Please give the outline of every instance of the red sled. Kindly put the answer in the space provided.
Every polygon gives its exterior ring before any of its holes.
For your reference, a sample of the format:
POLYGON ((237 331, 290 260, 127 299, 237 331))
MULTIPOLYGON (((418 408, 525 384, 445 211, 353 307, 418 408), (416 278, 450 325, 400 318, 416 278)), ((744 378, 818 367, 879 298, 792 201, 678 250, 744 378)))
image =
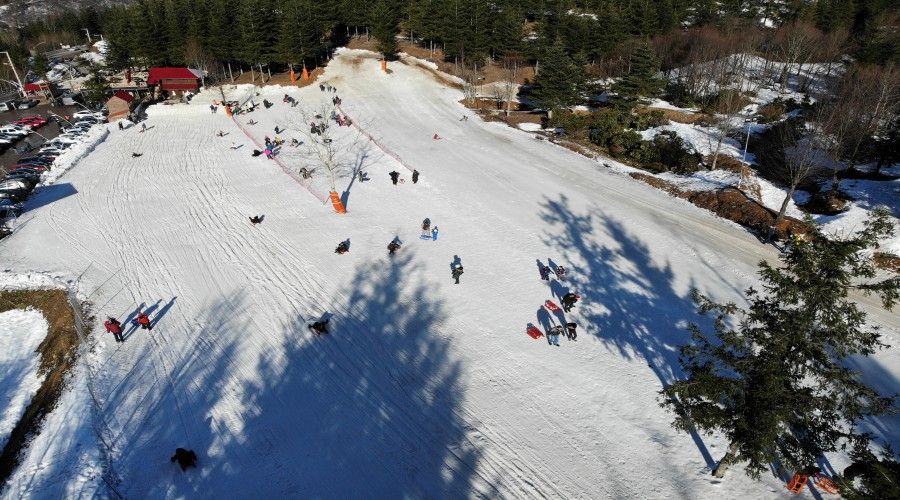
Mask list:
POLYGON ((536 327, 532 325, 527 328, 527 331, 528 335, 534 339, 537 339, 543 336, 542 332, 536 327))
POLYGON ((548 309, 552 312, 556 312, 560 310, 560 307, 557 305, 551 300, 547 300, 544 305, 548 309))

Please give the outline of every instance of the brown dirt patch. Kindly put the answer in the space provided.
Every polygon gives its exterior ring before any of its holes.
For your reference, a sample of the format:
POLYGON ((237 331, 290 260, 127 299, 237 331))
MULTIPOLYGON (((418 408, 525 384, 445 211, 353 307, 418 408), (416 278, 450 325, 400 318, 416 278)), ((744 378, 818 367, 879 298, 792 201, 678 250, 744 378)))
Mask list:
MULTIPOLYGON (((628 175, 680 198, 685 199, 695 205, 711 211, 722 217, 733 221, 752 230, 760 235, 767 234, 775 219, 776 214, 735 188, 728 188, 712 191, 683 191, 673 184, 662 180, 648 174, 634 172, 628 175)), ((804 235, 809 231, 803 222, 786 216, 775 228, 775 236, 779 239, 783 239, 791 235, 804 235)))
POLYGON ((881 252, 875 252, 873 257, 876 267, 900 274, 900 257, 889 253, 881 252))
POLYGON ((34 432, 38 430, 44 418, 54 407, 65 386, 66 375, 77 359, 78 336, 75 327, 75 318, 64 290, 22 290, 0 292, 0 312, 31 307, 42 311, 49 324, 48 334, 38 347, 40 353, 39 374, 45 375, 44 381, 33 397, 22 416, 13 429, 7 442, 0 454, 0 485, 7 480, 18 465, 18 456, 34 432))
POLYGON ((680 123, 689 124, 709 122, 709 116, 702 113, 690 113, 682 111, 663 108, 659 108, 650 106, 642 106, 635 109, 637 113, 644 114, 656 111, 662 112, 665 118, 671 121, 680 123))

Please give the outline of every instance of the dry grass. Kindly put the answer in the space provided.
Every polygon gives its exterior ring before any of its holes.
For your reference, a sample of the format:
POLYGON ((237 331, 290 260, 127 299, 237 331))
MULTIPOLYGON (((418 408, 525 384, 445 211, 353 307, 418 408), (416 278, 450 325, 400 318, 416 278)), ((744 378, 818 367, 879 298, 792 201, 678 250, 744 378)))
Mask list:
POLYGON ((644 114, 656 111, 662 112, 666 119, 674 122, 687 124, 704 123, 708 123, 710 119, 708 115, 701 113, 692 113, 676 110, 646 106, 641 106, 636 108, 636 113, 644 114))
POLYGON ((48 321, 49 327, 47 335, 37 349, 40 354, 39 374, 45 376, 43 383, 34 395, 21 418, 13 429, 0 457, 0 481, 5 482, 18 465, 18 456, 34 432, 38 430, 43 419, 54 407, 64 388, 66 375, 77 359, 78 336, 76 331, 74 314, 68 303, 65 290, 22 290, 0 292, 0 312, 31 307, 40 310, 48 321))
POLYGON ((899 274, 900 274, 900 257, 889 253, 881 252, 875 252, 873 256, 874 262, 877 267, 883 269, 899 274))

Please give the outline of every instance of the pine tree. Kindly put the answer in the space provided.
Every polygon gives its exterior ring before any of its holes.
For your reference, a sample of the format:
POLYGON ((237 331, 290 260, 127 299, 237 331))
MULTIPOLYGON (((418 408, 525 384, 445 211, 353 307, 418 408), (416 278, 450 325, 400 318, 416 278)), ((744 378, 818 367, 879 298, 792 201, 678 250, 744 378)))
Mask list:
POLYGON ((110 91, 110 86, 108 80, 103 73, 101 67, 92 65, 91 68, 91 73, 83 88, 83 93, 86 105, 91 108, 98 109, 104 104, 110 91))
POLYGON ((885 307, 891 309, 900 294, 900 278, 872 281, 876 275, 871 259, 861 257, 864 252, 877 247, 878 240, 893 233, 892 224, 886 212, 878 209, 860 232, 849 238, 831 239, 811 224, 807 239, 796 238, 781 256, 781 268, 759 263, 763 290, 748 289, 749 310, 741 310, 734 303, 718 304, 694 291, 701 314, 715 316, 715 332, 712 338, 695 325, 690 326, 693 342, 681 348, 681 364, 688 377, 664 388, 662 405, 677 414, 673 425, 680 430, 698 429, 706 433, 721 432, 731 444, 714 473, 720 478, 731 463, 745 460, 747 473, 754 478, 775 462, 797 471, 813 464, 824 453, 866 440, 854 427, 863 416, 880 414, 892 408, 894 400, 882 397, 859 380, 858 373, 846 366, 848 356, 869 355, 882 346, 877 330, 866 327, 865 314, 847 297, 852 290, 879 294, 885 307))
POLYGON ((273 11, 271 3, 267 0, 244 0, 238 19, 240 30, 240 39, 239 56, 243 62, 253 65, 263 65, 272 61, 275 29, 273 11))
POLYGON ((585 87, 586 77, 583 68, 577 65, 565 51, 562 42, 558 40, 547 50, 545 56, 541 59, 540 69, 535 78, 531 94, 531 99, 540 106, 547 109, 550 114, 556 109, 577 104, 583 101, 582 93, 585 87))
POLYGON ((658 71, 658 63, 654 52, 647 39, 637 42, 629 57, 629 72, 615 86, 615 90, 626 98, 655 96, 661 92, 664 82, 656 76, 658 71))
POLYGON ((386 59, 392 60, 396 58, 399 47, 396 37, 398 33, 399 12, 393 0, 378 0, 378 1, 372 13, 373 21, 373 34, 377 41, 377 45, 378 51, 382 53, 386 59))

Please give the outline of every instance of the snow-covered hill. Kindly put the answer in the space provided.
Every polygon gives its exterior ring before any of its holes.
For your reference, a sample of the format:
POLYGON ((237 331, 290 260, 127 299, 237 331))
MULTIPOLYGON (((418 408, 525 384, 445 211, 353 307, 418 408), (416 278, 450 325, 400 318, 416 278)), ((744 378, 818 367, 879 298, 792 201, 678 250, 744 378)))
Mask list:
MULTIPOLYGON (((103 495, 110 488, 125 497, 253 497, 394 498, 398 497, 783 498, 784 484, 773 476, 756 483, 736 471, 723 482, 713 481, 707 469, 724 451, 722 438, 676 433, 657 401, 657 391, 677 374, 677 346, 687 341, 684 323, 697 320, 689 295, 691 286, 721 299, 735 299, 754 279, 756 263, 776 255, 738 226, 603 167, 596 162, 503 125, 482 122, 457 103, 463 96, 420 69, 395 63, 383 74, 374 55, 342 50, 321 80, 337 87, 343 109, 362 129, 339 127, 334 134, 346 158, 367 171, 371 181, 339 179, 349 212, 339 216, 317 196, 329 186, 320 178, 308 189, 270 160, 249 155, 255 146, 240 127, 261 143, 265 135, 303 139, 299 112, 331 101, 319 88, 224 88, 228 100, 272 100, 275 106, 231 119, 207 106, 220 96, 218 89, 193 98, 192 104, 150 107, 147 131, 116 130, 62 178, 30 201, 32 218, 2 245, 7 266, 18 272, 41 271, 75 280, 99 317, 114 315, 127 325, 140 307, 155 320, 152 332, 128 327, 126 343, 118 344, 98 325, 71 387, 28 450, 4 494, 40 498, 103 495), (544 327, 564 320, 579 323, 579 338, 556 347, 525 335, 528 322, 544 327), (582 302, 563 318, 540 307, 568 290, 582 294, 582 302), (168 458, 179 445, 197 450, 200 469, 182 473, 168 458), (540 281, 537 264, 550 262, 570 268, 567 281, 540 281), (332 334, 315 338, 305 325, 330 313, 332 334), (441 229, 438 241, 419 240, 421 221, 427 217, 441 229), (449 277, 456 260, 466 268, 458 286, 449 277), (392 259, 385 248, 395 235, 404 243, 392 259), (339 257, 333 250, 339 241, 350 238, 350 253, 339 257), (396 168, 406 182, 393 186, 387 174, 396 168), (297 109, 281 102, 284 92, 300 100, 297 109), (264 213, 263 224, 252 227, 247 217, 264 213), (408 167, 422 172, 414 185, 408 167)), ((890 353, 873 358, 871 370, 896 380, 900 362, 890 353)), ((310 164, 297 148, 284 147, 279 159, 291 172, 310 164)), ((896 345, 898 319, 866 303, 896 345)), ((898 425, 876 422, 881 435, 896 442, 898 425)))

